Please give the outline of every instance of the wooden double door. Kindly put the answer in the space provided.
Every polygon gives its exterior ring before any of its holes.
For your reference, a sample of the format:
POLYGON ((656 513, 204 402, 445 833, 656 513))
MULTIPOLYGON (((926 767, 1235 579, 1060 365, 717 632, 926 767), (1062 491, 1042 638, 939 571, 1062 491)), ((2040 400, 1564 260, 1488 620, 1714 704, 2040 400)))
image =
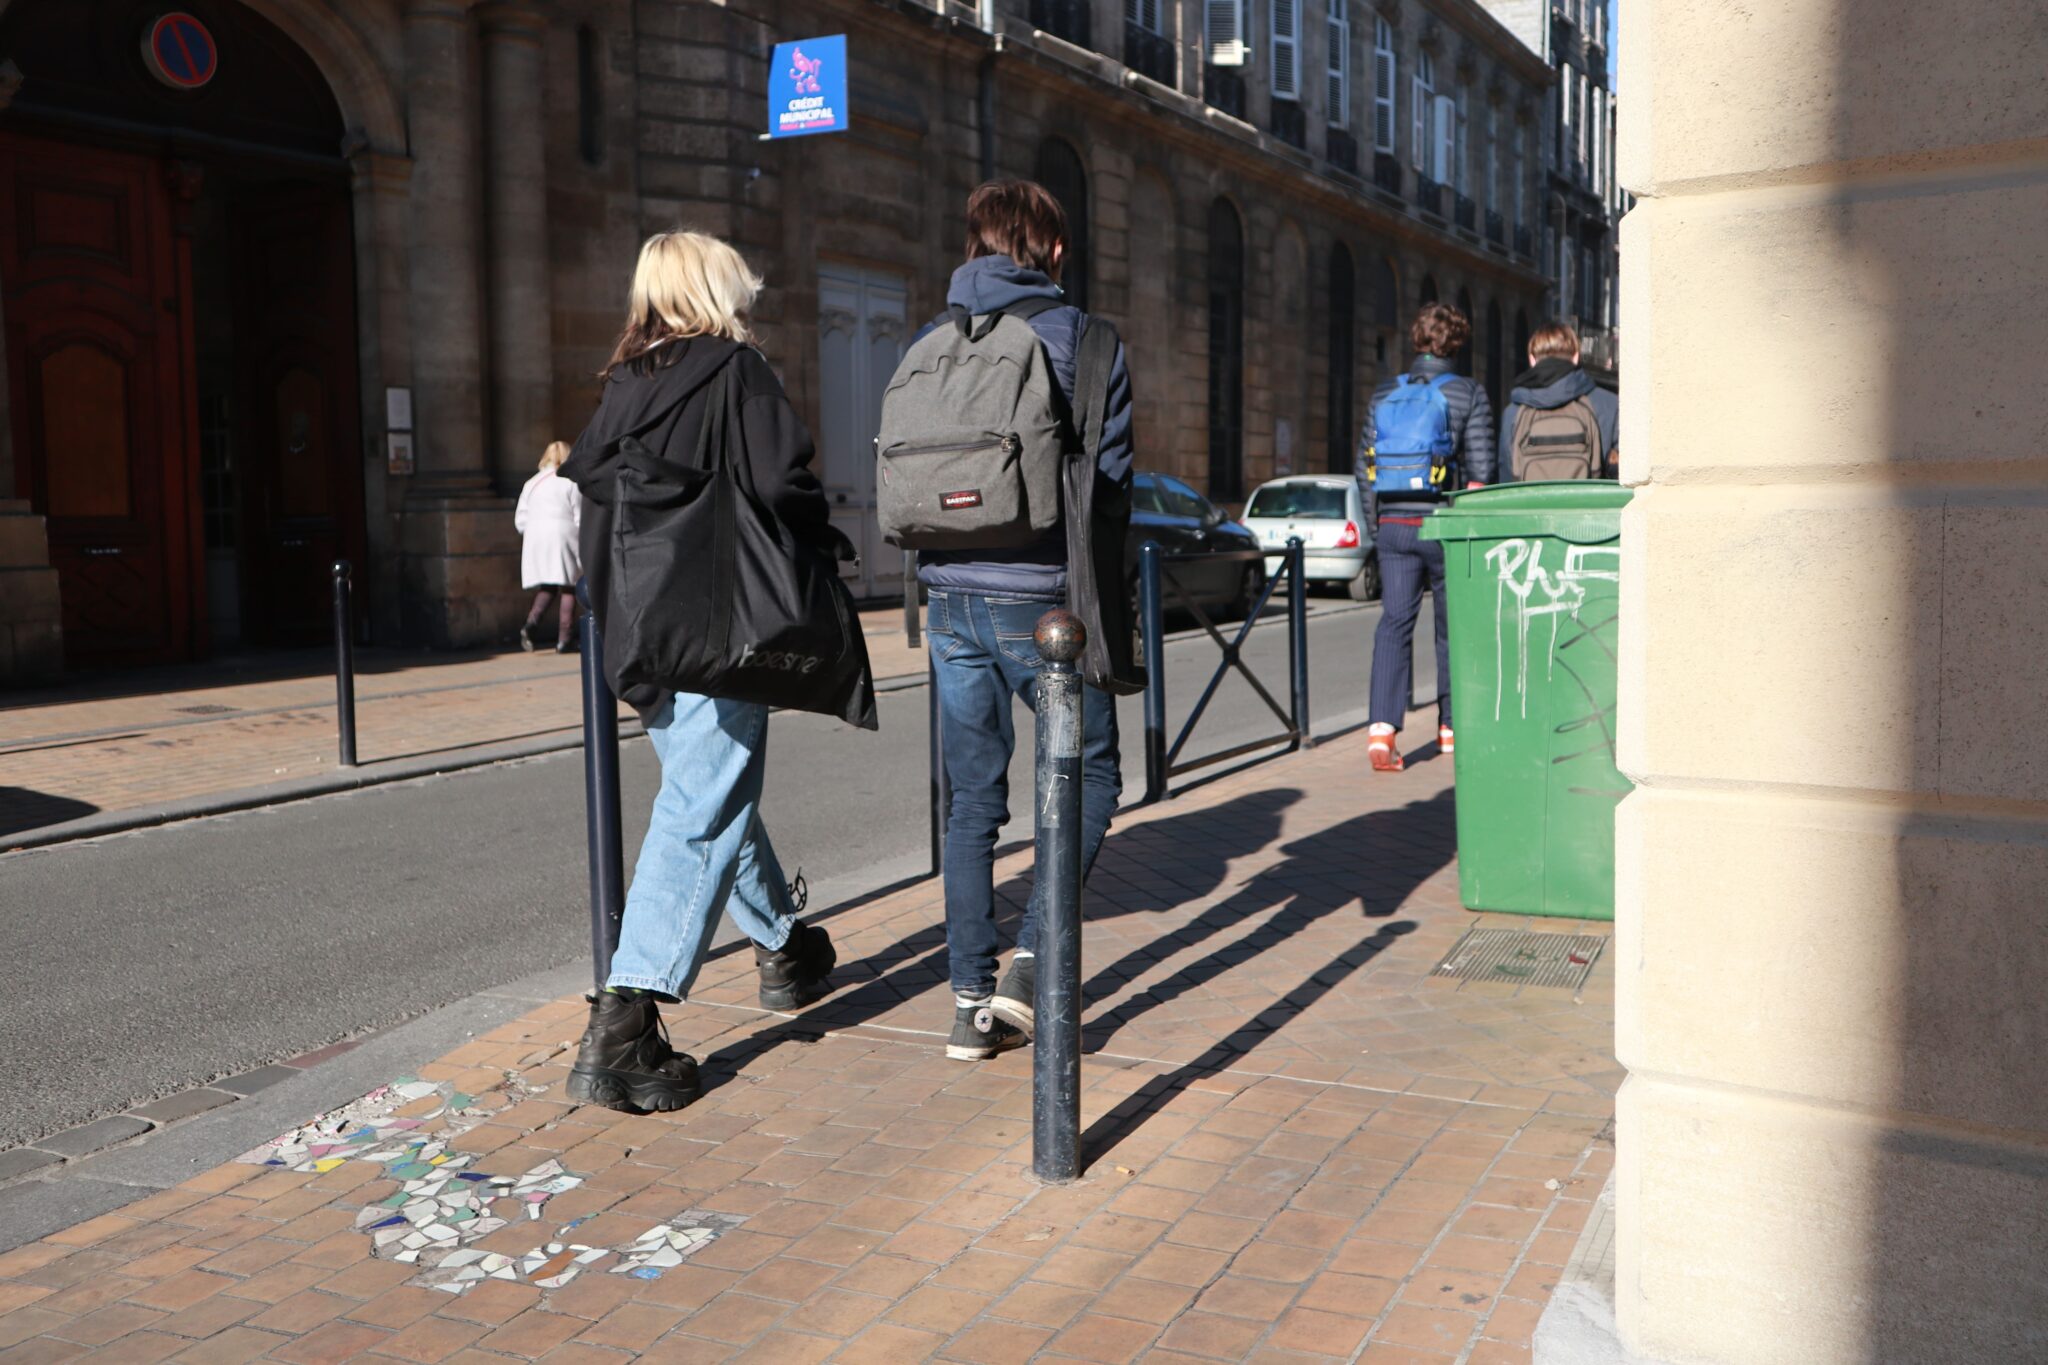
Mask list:
POLYGON ((67 658, 75 666, 159 662, 206 654, 205 549, 209 535, 232 536, 241 568, 243 638, 278 643, 318 634, 331 560, 359 544, 362 528, 352 256, 345 186, 279 180, 235 198, 226 213, 231 287, 211 305, 233 309, 233 371, 221 385, 225 422, 208 437, 223 442, 234 495, 223 516, 205 517, 200 487, 200 411, 190 210, 211 168, 165 156, 0 132, 0 307, 4 309, 16 487, 47 520, 53 564, 59 575, 67 658))

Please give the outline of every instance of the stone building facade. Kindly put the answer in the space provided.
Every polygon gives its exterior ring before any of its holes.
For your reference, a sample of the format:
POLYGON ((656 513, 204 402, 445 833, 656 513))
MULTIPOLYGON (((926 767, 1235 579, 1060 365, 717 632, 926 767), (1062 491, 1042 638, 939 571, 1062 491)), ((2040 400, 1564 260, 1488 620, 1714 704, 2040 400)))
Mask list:
POLYGON ((0 118, 0 174, 48 234, 0 236, 10 446, 0 447, 0 541, 0 591, 62 596, 63 648, 73 665, 140 663, 320 637, 332 559, 354 559, 368 638, 455 647, 507 639, 522 609, 510 503, 549 438, 574 436, 589 414, 641 237, 679 224, 727 235, 768 279, 757 320, 762 344, 818 438, 822 471, 847 528, 867 550, 859 589, 887 593, 893 556, 873 536, 868 452, 881 386, 962 252, 964 195, 986 174, 1033 175, 1056 188, 1075 221, 1070 293, 1123 328, 1135 373, 1140 465, 1181 475, 1228 503, 1272 473, 1347 466, 1366 394, 1385 368, 1405 363, 1404 326, 1428 297, 1465 304, 1474 319, 1473 369, 1498 392, 1545 300, 1531 222, 1542 193, 1535 151, 1550 71, 1474 0, 998 1, 981 9, 919 0, 802 0, 777 5, 656 0, 191 0, 218 58, 205 89, 177 89, 133 57, 157 10, 145 3, 0 2, 0 55, 18 75, 0 118), (848 34, 851 130, 765 142, 768 59, 777 40, 848 34), (111 325, 39 271, 88 261, 125 312, 111 325))
POLYGON ((1542 117, 1541 154, 1544 172, 1539 224, 1541 266, 1551 285, 1548 304, 1551 315, 1571 323, 1581 333, 1586 368, 1611 385, 1617 382, 1618 221, 1628 202, 1614 171, 1616 107, 1607 72, 1610 44, 1608 0, 1481 0, 1553 68, 1555 76, 1542 117))

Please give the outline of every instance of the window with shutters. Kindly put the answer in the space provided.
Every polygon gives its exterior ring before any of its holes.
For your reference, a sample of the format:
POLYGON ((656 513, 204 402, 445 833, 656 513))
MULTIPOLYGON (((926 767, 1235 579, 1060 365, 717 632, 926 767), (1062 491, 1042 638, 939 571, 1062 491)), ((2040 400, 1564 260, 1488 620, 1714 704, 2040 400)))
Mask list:
POLYGON ((1297 101, 1300 96, 1300 40, 1299 15, 1301 0, 1269 0, 1271 25, 1271 93, 1274 99, 1297 101))
POLYGON ((1163 34, 1161 0, 1125 0, 1125 17, 1127 23, 1148 33, 1156 35, 1163 34))
POLYGON ((1587 127, 1590 121, 1587 78, 1582 71, 1577 78, 1577 117, 1575 129, 1574 153, 1575 157, 1574 168, 1576 179, 1581 183, 1585 181, 1588 144, 1587 127))
POLYGON ((1327 71, 1326 118, 1329 126, 1347 129, 1350 125, 1350 72, 1349 61, 1351 42, 1347 0, 1328 0, 1326 66, 1327 71))
POLYGON ((1453 98, 1453 183, 1457 192, 1462 195, 1470 194, 1469 167, 1470 160, 1467 115, 1469 100, 1469 90, 1461 84, 1453 98))
POLYGON ((1514 222, 1518 228, 1526 224, 1526 200, 1527 168, 1524 154, 1528 135, 1526 127, 1518 126, 1515 134, 1510 172, 1512 181, 1513 207, 1514 222))
POLYGON ((1245 40, 1245 14, 1244 0, 1205 0, 1205 31, 1206 61, 1211 66, 1235 67, 1244 65, 1248 57, 1248 46, 1245 40))
POLYGON ((1425 49, 1418 52, 1417 71, 1412 81, 1411 158, 1413 166, 1422 174, 1437 178, 1433 172, 1433 132, 1434 66, 1432 55, 1425 49))
POLYGON ((1501 203, 1499 192, 1498 106, 1489 101, 1486 107, 1485 128, 1485 170, 1484 193, 1486 209, 1497 214, 1501 203))
POLYGON ((1440 185, 1451 184, 1456 174, 1455 166, 1458 125, 1457 101, 1449 95, 1432 96, 1432 145, 1429 177, 1440 185))
POLYGON ((1375 16, 1374 27, 1374 144, 1376 152, 1393 153, 1397 112, 1396 84, 1397 68, 1391 27, 1384 18, 1375 16))

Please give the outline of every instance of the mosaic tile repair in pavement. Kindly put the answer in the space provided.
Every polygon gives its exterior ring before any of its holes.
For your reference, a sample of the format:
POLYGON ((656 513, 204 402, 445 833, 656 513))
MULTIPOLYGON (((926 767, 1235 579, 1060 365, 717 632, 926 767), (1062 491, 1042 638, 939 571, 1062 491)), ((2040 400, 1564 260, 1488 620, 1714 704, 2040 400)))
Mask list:
POLYGON ((351 1160, 386 1167, 386 1179, 402 1182, 396 1191, 357 1210, 353 1227, 371 1237, 373 1257, 421 1267, 408 1284, 458 1295, 489 1278, 558 1289, 589 1268, 652 1280, 747 1220, 739 1215, 689 1208, 618 1245, 594 1246, 566 1239, 587 1217, 563 1223, 554 1237, 517 1254, 476 1245, 504 1228, 544 1221, 547 1201, 584 1183, 553 1157, 516 1176, 470 1169, 477 1155, 450 1149, 450 1142, 502 1113, 512 1102, 547 1091, 507 1072, 504 1082, 480 1094, 461 1093, 453 1084, 403 1077, 240 1156, 242 1163, 322 1175, 351 1160))

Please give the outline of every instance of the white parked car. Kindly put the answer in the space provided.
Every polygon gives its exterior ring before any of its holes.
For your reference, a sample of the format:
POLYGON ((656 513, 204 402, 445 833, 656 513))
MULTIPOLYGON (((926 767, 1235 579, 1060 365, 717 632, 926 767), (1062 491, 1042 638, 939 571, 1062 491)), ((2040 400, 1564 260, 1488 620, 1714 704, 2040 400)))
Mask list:
POLYGON ((1253 493, 1240 520, 1267 552, 1266 567, 1269 578, 1280 571, 1288 539, 1298 535, 1304 542, 1305 577, 1311 586, 1320 583, 1343 584, 1354 601, 1376 600, 1380 595, 1379 569, 1375 548, 1368 534, 1361 496, 1355 480, 1341 475, 1297 475, 1265 482, 1253 493))

